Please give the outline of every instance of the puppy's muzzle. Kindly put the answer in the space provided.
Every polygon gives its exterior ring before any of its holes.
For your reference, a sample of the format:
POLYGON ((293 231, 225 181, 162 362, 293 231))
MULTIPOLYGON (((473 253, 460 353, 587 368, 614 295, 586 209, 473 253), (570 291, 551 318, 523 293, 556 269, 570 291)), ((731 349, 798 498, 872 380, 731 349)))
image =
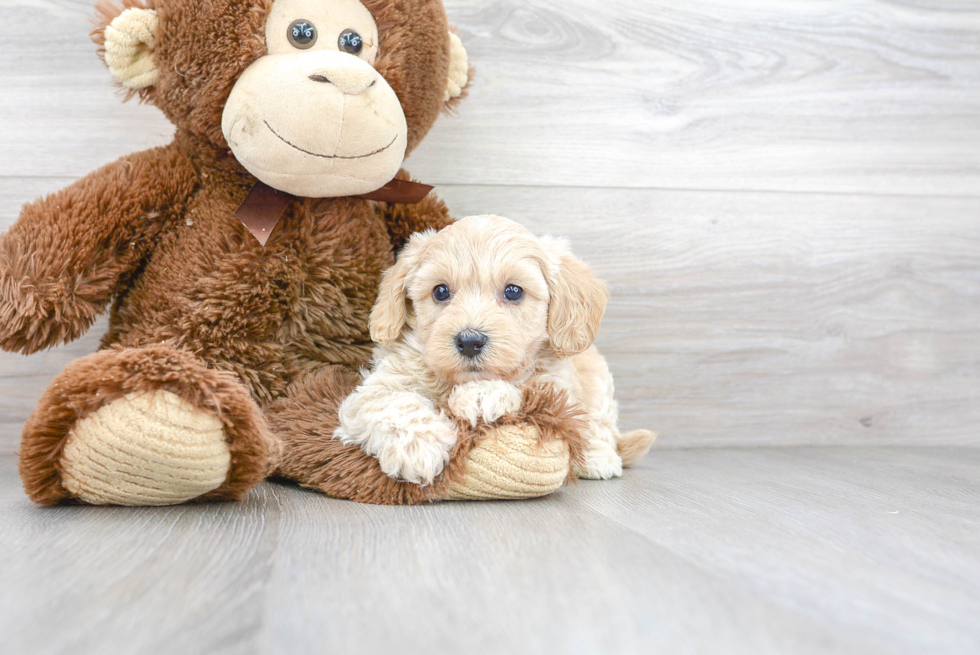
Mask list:
POLYGON ((472 359, 480 355, 486 345, 488 340, 485 334, 477 330, 467 329, 457 334, 455 341, 456 347, 462 356, 467 358, 472 359))

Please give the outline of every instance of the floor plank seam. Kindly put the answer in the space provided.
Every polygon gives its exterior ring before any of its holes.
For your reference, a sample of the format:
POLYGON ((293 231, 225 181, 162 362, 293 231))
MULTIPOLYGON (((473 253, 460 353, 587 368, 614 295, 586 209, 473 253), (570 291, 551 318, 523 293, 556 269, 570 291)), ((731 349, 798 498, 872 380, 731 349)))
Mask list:
MULTIPOLYGON (((662 193, 735 194, 848 197, 894 199, 918 199, 929 200, 942 199, 953 200, 980 201, 980 193, 975 195, 963 194, 879 192, 869 191, 843 191, 812 189, 736 188, 712 188, 690 187, 583 185, 495 183, 443 182, 427 178, 425 182, 436 187, 463 188, 532 189, 554 190, 611 191, 628 191, 662 193)), ((83 176, 37 174, 39 175, 0 175, 0 180, 64 180, 66 185, 80 180, 83 176)), ((412 172, 411 163, 407 161, 406 169, 412 172)), ((36 199, 32 196, 24 199, 25 203, 36 199)))

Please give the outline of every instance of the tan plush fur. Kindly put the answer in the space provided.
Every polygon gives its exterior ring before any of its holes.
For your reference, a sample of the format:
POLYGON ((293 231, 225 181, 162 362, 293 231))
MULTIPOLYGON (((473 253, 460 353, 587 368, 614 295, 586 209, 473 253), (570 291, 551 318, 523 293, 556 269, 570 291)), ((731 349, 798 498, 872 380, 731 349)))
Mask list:
POLYGON ((146 505, 166 505, 190 500, 222 486, 230 467, 230 454, 221 422, 216 415, 190 404, 172 392, 159 390, 154 392, 129 394, 115 400, 76 422, 68 437, 60 460, 63 485, 73 496, 91 504, 146 505), (111 476, 103 475, 110 468, 116 473, 111 476))
POLYGON ((166 391, 172 393, 188 405, 207 412, 222 423, 231 458, 230 468, 222 485, 195 500, 236 500, 270 472, 279 457, 280 442, 269 431, 261 411, 234 374, 209 368, 191 353, 165 345, 153 345, 142 348, 113 347, 74 361, 58 376, 42 397, 37 408, 26 423, 20 451, 20 471, 26 490, 37 503, 48 504, 80 499, 72 495, 62 482, 62 455, 72 430, 78 423, 114 401, 134 395, 166 391))
MULTIPOLYGON (((120 440, 136 448, 148 427, 136 424, 132 430, 89 430, 97 421, 85 421, 118 400, 124 404, 165 392, 173 394, 205 424, 220 422, 230 459, 221 485, 192 500, 236 500, 273 471, 323 492, 367 502, 421 502, 441 496, 439 482, 427 488, 392 481, 363 450, 333 440, 338 404, 357 383, 355 371, 369 359, 372 346, 367 323, 383 271, 411 233, 451 223, 446 207, 433 194, 417 205, 398 205, 351 198, 292 200, 264 248, 233 214, 257 181, 229 151, 220 126, 224 104, 241 73, 266 52, 264 29, 272 0, 124 0, 123 6, 156 11, 155 38, 147 51, 158 72, 152 83, 130 92, 160 108, 176 127, 174 143, 113 162, 64 189, 28 205, 0 242, 0 348, 29 354, 77 338, 106 310, 111 316, 101 351, 70 364, 55 380, 24 427, 19 466, 26 491, 35 502, 122 502, 116 497, 83 494, 80 458, 65 460, 65 451, 78 425, 92 453, 120 440)), ((445 13, 440 0, 362 0, 378 27, 376 68, 398 96, 407 124, 407 153, 419 143, 440 113, 466 94, 445 100, 452 56, 445 13)), ((560 394, 543 390, 525 398, 524 407, 508 419, 533 441, 564 440, 574 461, 577 455, 574 414, 560 394)), ((458 440, 442 479, 465 474, 467 456, 494 435, 473 428, 458 440)), ((105 28, 123 9, 101 1, 95 41, 105 43, 105 28)), ((124 464, 106 473, 110 485, 132 473, 124 464)), ((204 429, 199 446, 207 451, 212 435, 204 429)), ((158 409, 146 426, 164 419, 168 410, 158 409)), ((170 492, 187 482, 174 472, 170 492)))
POLYGON ((374 67, 379 53, 378 28, 369 10, 358 0, 275 0, 265 26, 266 55, 253 62, 239 77, 223 108, 222 131, 237 160, 256 177, 275 188, 298 196, 331 197, 355 195, 376 190, 392 179, 404 159, 408 126, 397 93, 374 67), (297 18, 314 38, 305 48, 294 47, 292 28, 297 18), (355 53, 339 50, 338 37, 347 30, 359 35, 360 50, 355 53))
POLYGON ((605 361, 592 345, 600 324, 607 296, 605 286, 591 274, 587 266, 572 256, 563 240, 535 237, 517 223, 494 215, 465 218, 441 231, 414 235, 394 266, 386 272, 371 318, 372 335, 379 344, 370 374, 341 405, 337 438, 378 458, 383 471, 393 478, 430 485, 443 469, 457 440, 452 415, 473 425, 490 424, 517 411, 522 401, 521 386, 547 383, 564 390, 583 411, 582 431, 587 445, 577 473, 585 478, 611 478, 622 474, 622 451, 633 464, 647 451, 655 436, 647 430, 619 434, 612 378, 605 361), (485 335, 486 344, 476 357, 464 357, 458 339, 469 332, 485 335), (504 291, 515 284, 523 293, 518 299, 507 299, 504 291), (441 287, 448 298, 435 297, 441 287))

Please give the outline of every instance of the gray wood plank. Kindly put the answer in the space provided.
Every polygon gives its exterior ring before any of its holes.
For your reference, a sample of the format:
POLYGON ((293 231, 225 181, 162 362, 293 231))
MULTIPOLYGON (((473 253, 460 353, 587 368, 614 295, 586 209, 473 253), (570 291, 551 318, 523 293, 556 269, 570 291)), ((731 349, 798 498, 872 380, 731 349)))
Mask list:
POLYGON ((747 450, 693 450, 681 459, 656 453, 642 465, 655 471, 655 482, 641 475, 627 476, 620 486, 590 485, 582 503, 625 528, 645 536, 685 561, 698 564, 737 587, 743 585, 822 624, 833 622, 842 634, 861 634, 874 648, 848 646, 846 652, 884 652, 900 647, 922 652, 969 652, 978 649, 980 597, 977 593, 980 558, 977 523, 980 518, 980 449, 807 448, 747 450))
POLYGON ((264 611, 264 586, 279 529, 274 498, 265 490, 257 490, 245 502, 232 505, 185 505, 150 512, 129 508, 42 508, 32 505, 20 489, 12 457, 0 457, 0 523, 4 537, 0 542, 5 564, 0 570, 0 631, 4 636, 3 652, 10 655, 54 655, 64 653, 254 653, 264 611))
POLYGON ((441 187, 439 191, 457 215, 494 212, 516 219, 536 231, 569 235, 575 251, 611 283, 613 295, 598 341, 615 375, 623 425, 661 430, 660 445, 943 443, 978 444, 980 418, 980 203, 969 198, 930 199, 814 194, 665 192, 499 187, 441 187))
POLYGON ((536 502, 447 503, 418 509, 360 506, 281 484, 264 484, 240 504, 135 509, 33 508, 20 492, 11 457, 0 457, 0 626, 6 654, 151 652, 220 653, 393 652, 670 653, 973 653, 979 648, 980 574, 980 448, 893 448, 702 449, 657 451, 619 481, 580 484, 536 502))
MULTIPOLYGON (((723 0, 611 0, 600 4, 593 0, 448 0, 450 19, 458 25, 478 72, 471 94, 457 117, 443 119, 410 161, 412 169, 432 183, 830 191, 978 195, 980 186, 980 7, 955 1, 885 3, 872 0, 795 3, 767 0, 734 3, 723 0)), ((91 0, 7 0, 0 5, 0 138, 4 148, 0 176, 77 176, 131 151, 167 142, 172 128, 152 106, 121 105, 88 37, 91 0)))
MULTIPOLYGON (((336 501, 286 485, 264 484, 240 504, 156 509, 36 508, 20 490, 14 456, 20 426, 48 382, 69 360, 95 350, 104 321, 79 342, 28 358, 0 353, 0 628, 6 653, 494 652, 973 653, 980 649, 979 449, 949 446, 977 444, 980 415, 980 57, 980 6, 960 0, 812 3, 646 0, 446 0, 479 74, 459 116, 443 118, 408 164, 417 176, 437 184, 457 216, 493 211, 572 238, 576 250, 610 281, 615 294, 599 341, 616 374, 624 426, 660 429, 658 448, 622 481, 580 484, 541 501, 382 509, 336 501), (930 447, 723 448, 768 444, 922 444, 930 447), (650 187, 720 192, 649 191, 650 187)), ((0 0, 0 230, 11 223, 20 205, 126 153, 167 142, 172 129, 155 108, 121 103, 87 37, 91 0, 0 0)))
POLYGON ((531 3, 472 1, 448 4, 479 71, 472 97, 461 109, 463 121, 444 121, 439 137, 423 144, 412 167, 438 182, 717 189, 741 189, 960 194, 979 194, 980 144, 980 7, 960 2, 881 3, 871 0, 819 3, 650 0, 542 0, 531 3), (453 163, 451 179, 444 176, 445 160, 453 163))
MULTIPOLYGON (((666 192, 633 190, 447 186, 438 189, 457 216, 493 211, 521 221, 534 230, 569 235, 576 252, 612 284, 613 297, 598 341, 616 376, 623 426, 660 430, 660 447, 778 444, 977 444, 980 414, 980 199, 905 198, 814 194, 666 192)), ((0 422, 19 427, 48 382, 68 361, 96 349, 102 323, 78 343, 29 358, 0 352, 0 422)), ((0 230, 10 223, 24 200, 65 185, 65 179, 0 180, 0 230)))

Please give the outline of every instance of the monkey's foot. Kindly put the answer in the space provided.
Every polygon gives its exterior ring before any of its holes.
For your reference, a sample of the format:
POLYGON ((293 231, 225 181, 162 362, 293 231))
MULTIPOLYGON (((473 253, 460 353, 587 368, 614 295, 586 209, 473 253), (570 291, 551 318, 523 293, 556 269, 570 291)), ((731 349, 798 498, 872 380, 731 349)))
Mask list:
POLYGON ((518 412, 503 417, 491 426, 471 426, 470 421, 460 420, 460 438, 439 488, 441 498, 455 500, 520 499, 545 496, 559 489, 565 482, 574 477, 573 471, 583 464, 586 444, 579 410, 568 401, 567 394, 550 386, 525 387, 523 402, 518 412))
POLYGON ((278 459, 279 443, 269 432, 261 412, 247 390, 231 372, 212 370, 190 353, 161 344, 143 348, 110 348, 72 362, 50 385, 24 428, 19 467, 26 492, 37 503, 48 505, 71 501, 103 505, 164 505, 196 500, 237 500, 268 475, 278 459))
POLYGON ((447 476, 443 497, 452 500, 522 499, 547 495, 561 488, 569 474, 570 456, 568 443, 561 439, 542 441, 537 428, 532 425, 519 424, 500 426, 470 450, 464 461, 465 469, 456 475, 447 476))
POLYGON ((199 497, 221 486, 228 474, 231 458, 221 422, 212 412, 197 408, 169 391, 159 390, 154 392, 131 393, 113 401, 77 422, 69 434, 60 459, 63 486, 76 498, 90 504, 144 506, 178 504, 199 497))
POLYGON ((550 387, 525 389, 523 404, 517 412, 501 417, 491 426, 480 421, 475 427, 466 417, 457 417, 457 440, 447 466, 431 485, 421 485, 393 479, 383 472, 377 459, 355 445, 347 445, 333 436, 338 420, 337 408, 358 381, 356 376, 334 367, 325 367, 320 371, 296 379, 285 396, 274 402, 269 411, 270 424, 283 441, 284 453, 278 473, 334 497, 376 504, 418 504, 444 500, 524 499, 545 496, 557 490, 570 478, 573 465, 581 464, 586 443, 579 411, 568 402, 567 395, 550 387))

